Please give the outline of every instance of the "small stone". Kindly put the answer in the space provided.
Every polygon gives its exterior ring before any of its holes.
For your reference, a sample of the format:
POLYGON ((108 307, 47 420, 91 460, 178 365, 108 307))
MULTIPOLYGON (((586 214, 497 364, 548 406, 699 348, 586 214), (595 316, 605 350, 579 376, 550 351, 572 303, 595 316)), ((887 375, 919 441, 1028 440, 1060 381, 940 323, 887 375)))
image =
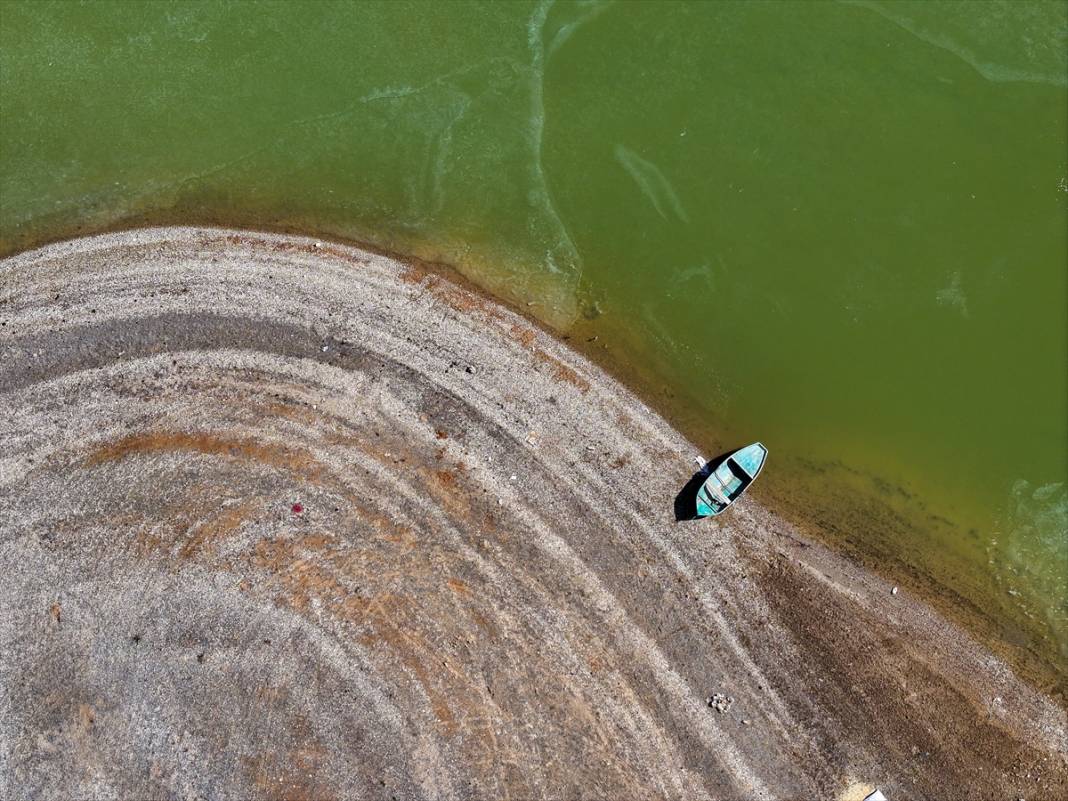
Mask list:
POLYGON ((892 596, 893 595, 897 595, 899 590, 898 586, 894 586, 891 591, 892 596))
POLYGON ((465 372, 469 374, 474 374, 475 372, 474 368, 472 366, 469 366, 465 367, 465 372))
POLYGON ((706 704, 718 712, 723 713, 727 711, 733 702, 733 698, 721 693, 716 693, 706 699, 706 704))

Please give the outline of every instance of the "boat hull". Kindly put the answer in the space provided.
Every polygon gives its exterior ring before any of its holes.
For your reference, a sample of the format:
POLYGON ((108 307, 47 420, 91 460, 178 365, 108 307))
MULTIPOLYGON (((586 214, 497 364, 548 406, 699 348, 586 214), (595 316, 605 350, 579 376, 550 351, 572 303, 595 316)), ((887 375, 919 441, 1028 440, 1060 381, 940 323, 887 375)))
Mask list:
POLYGON ((696 516, 700 518, 719 515, 732 505, 745 492, 762 470, 768 452, 766 447, 757 442, 736 450, 727 455, 709 475, 697 492, 696 501, 696 516))

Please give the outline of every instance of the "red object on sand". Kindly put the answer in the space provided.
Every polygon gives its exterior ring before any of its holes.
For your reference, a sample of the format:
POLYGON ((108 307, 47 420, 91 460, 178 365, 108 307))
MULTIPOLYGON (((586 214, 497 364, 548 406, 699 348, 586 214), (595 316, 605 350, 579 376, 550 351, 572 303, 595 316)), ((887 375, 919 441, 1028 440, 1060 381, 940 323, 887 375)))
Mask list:
POLYGON ((296 503, 290 508, 294 514, 299 514, 303 512, 303 507, 301 503, 296 503))

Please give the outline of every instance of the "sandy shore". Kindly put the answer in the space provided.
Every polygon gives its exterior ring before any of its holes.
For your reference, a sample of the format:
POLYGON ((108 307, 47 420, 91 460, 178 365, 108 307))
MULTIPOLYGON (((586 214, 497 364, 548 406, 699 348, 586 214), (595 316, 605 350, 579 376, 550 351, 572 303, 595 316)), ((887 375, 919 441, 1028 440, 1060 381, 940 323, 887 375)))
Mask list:
POLYGON ((55 245, 0 261, 0 796, 6 799, 693 798, 859 798, 874 786, 899 799, 1032 799, 1068 795, 1066 713, 926 606, 801 535, 782 519, 747 498, 720 521, 676 523, 672 501, 692 473, 695 448, 618 383, 523 318, 431 274, 359 250, 294 237, 175 228, 107 235, 55 245))

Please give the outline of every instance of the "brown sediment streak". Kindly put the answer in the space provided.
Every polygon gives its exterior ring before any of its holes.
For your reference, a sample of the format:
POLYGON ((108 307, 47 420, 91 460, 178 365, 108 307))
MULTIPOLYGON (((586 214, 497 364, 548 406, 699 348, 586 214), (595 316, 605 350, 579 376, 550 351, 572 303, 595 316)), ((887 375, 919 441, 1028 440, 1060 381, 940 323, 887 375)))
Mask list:
POLYGON ((297 471, 310 480, 318 480, 322 473, 322 468, 305 452, 295 449, 264 445, 248 439, 240 439, 203 432, 187 432, 163 431, 140 434, 132 434, 115 441, 97 446, 86 459, 86 466, 93 466, 138 455, 148 455, 180 451, 189 451, 205 455, 220 456, 254 461, 273 466, 297 471))
POLYGON ((196 557, 206 552, 212 551, 218 543, 222 543, 234 534, 247 519, 251 504, 240 504, 233 507, 223 509, 219 515, 206 521, 194 529, 179 551, 180 556, 187 559, 196 557))
POLYGON ((571 384, 584 393, 588 392, 590 385, 589 381, 581 377, 578 372, 574 369, 535 345, 536 338, 534 329, 527 325, 512 324, 508 331, 510 337, 532 353, 537 364, 546 364, 550 369, 550 373, 555 380, 571 384))
POLYGON ((414 798, 832 798, 878 785, 888 797, 1054 797, 1067 792, 1064 711, 926 607, 807 538, 749 497, 716 521, 676 523, 672 501, 691 473, 694 447, 625 389, 524 318, 425 269, 353 248, 297 237, 219 230, 149 229, 62 243, 0 261, 0 607, 0 798, 92 797, 98 786, 125 798, 180 793, 273 799, 414 798), (722 713, 705 701, 718 692, 733 699, 722 713))

